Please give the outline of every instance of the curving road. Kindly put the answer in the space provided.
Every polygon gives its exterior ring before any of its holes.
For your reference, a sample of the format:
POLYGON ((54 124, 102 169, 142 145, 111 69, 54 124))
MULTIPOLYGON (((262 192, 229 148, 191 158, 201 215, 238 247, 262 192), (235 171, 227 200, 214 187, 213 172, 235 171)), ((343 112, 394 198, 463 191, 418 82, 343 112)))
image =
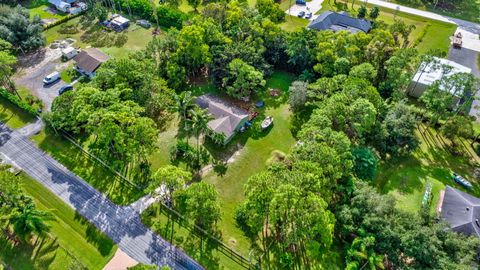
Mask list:
POLYGON ((17 131, 10 129, 0 122, 0 152, 8 162, 21 169, 33 178, 45 186, 116 242, 121 250, 140 263, 162 265, 167 265, 174 269, 203 269, 200 265, 181 251, 154 233, 141 222, 138 208, 130 206, 119 206, 113 203, 102 194, 35 146, 28 138, 17 131))

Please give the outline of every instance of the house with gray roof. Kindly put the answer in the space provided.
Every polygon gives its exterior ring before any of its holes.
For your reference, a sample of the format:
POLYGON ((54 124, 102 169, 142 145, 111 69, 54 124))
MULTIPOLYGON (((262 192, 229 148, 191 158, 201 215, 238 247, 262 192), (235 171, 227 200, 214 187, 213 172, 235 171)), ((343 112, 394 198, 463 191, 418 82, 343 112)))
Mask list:
POLYGON ((444 194, 443 199, 439 208, 441 218, 450 224, 452 230, 469 236, 471 235, 480 237, 480 199, 447 185, 444 194))
POLYGON ((87 76, 91 79, 96 75, 96 71, 100 66, 103 63, 110 59, 109 56, 98 49, 94 48, 87 48, 78 53, 73 59, 76 63, 74 68, 80 73, 87 76))
POLYGON ((309 29, 320 30, 331 30, 335 32, 338 31, 345 30, 354 33, 362 32, 367 33, 371 30, 372 26, 371 21, 363 19, 351 17, 347 12, 339 12, 325 11, 316 18, 310 22, 311 23, 307 26, 309 29))
POLYGON ((228 143, 233 137, 248 120, 249 115, 247 111, 237 107, 215 96, 206 94, 201 96, 196 99, 196 104, 203 109, 206 109, 214 119, 208 123, 209 128, 214 132, 225 135, 224 144, 228 143))

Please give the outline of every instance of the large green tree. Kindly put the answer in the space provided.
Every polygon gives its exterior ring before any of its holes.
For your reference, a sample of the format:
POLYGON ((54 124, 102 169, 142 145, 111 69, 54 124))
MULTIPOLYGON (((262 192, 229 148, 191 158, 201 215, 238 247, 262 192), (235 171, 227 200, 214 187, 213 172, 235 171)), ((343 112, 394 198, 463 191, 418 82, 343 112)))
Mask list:
POLYGON ((17 49, 25 53, 26 52, 39 48, 45 44, 45 40, 42 34, 43 29, 40 18, 39 16, 34 16, 30 20, 30 15, 28 10, 19 5, 13 8, 6 6, 0 5, 0 38, 9 42, 17 49))
POLYGON ((266 82, 263 78, 263 74, 250 65, 246 63, 240 59, 233 59, 228 66, 228 77, 225 77, 223 81, 228 94, 234 97, 239 98, 248 98, 254 93, 259 91, 264 87, 266 82))

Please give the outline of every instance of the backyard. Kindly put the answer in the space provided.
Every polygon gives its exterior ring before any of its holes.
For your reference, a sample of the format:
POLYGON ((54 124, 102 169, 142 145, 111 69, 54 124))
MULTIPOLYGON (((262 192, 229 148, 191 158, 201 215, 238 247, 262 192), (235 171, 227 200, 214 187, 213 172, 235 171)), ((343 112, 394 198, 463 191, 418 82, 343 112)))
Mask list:
POLYGON ((2 97, 0 100, 0 121, 12 128, 20 128, 30 123, 34 123, 35 117, 28 113, 20 109, 20 108, 9 101, 2 97))
POLYGON ((434 211, 438 202, 440 191, 444 189, 447 184, 461 190, 468 191, 452 181, 452 172, 458 173, 471 181, 474 186, 472 193, 477 196, 480 195, 480 185, 473 176, 474 165, 479 162, 479 158, 470 146, 468 141, 462 139, 461 151, 464 156, 453 156, 447 148, 449 141, 438 133, 433 129, 429 127, 425 133, 425 125, 421 125, 416 132, 421 143, 419 148, 410 155, 405 157, 387 161, 380 166, 378 174, 374 184, 380 192, 392 194, 397 199, 398 207, 410 212, 418 212, 421 208, 422 201, 427 181, 432 187, 432 197, 431 211, 434 211))
POLYGON ((33 198, 38 208, 42 210, 50 210, 57 220, 48 222, 51 227, 49 235, 42 240, 38 240, 37 245, 20 244, 19 246, 14 247, 0 235, 0 261, 4 261, 14 269, 66 269, 79 264, 90 269, 102 269, 105 264, 109 261, 116 251, 116 247, 112 240, 101 233, 92 225, 52 193, 36 181, 20 173, 20 180, 25 193, 33 198))

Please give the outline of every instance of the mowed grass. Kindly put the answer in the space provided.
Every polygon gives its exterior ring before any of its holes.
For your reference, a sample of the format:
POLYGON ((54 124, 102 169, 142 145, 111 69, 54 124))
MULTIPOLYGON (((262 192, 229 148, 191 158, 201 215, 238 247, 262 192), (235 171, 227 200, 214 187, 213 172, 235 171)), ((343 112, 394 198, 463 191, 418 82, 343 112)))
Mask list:
POLYGON ((413 212, 417 212, 421 209, 421 205, 427 182, 432 186, 432 193, 433 197, 431 207, 433 213, 438 203, 440 191, 444 189, 446 184, 464 191, 468 191, 454 182, 452 178, 452 173, 456 172, 470 180, 474 186, 473 191, 469 192, 476 196, 480 195, 480 184, 473 176, 473 170, 480 160, 466 140, 462 140, 461 148, 464 156, 453 156, 448 149, 449 141, 443 137, 434 129, 429 127, 427 132, 425 132, 426 127, 422 124, 416 133, 421 143, 418 149, 408 156, 384 162, 379 168, 379 173, 374 183, 380 192, 391 194, 397 199, 398 207, 406 211, 413 212))
POLYGON ((266 162, 275 150, 287 153, 296 141, 290 131, 290 117, 291 113, 286 103, 287 95, 287 91, 294 78, 291 74, 283 72, 275 72, 267 81, 267 87, 281 89, 283 94, 277 98, 270 97, 265 94, 260 95, 259 99, 263 99, 266 106, 254 122, 254 127, 242 134, 237 135, 229 145, 238 146, 238 152, 234 162, 228 165, 226 170, 222 175, 212 171, 205 176, 203 181, 213 184, 217 188, 222 208, 222 217, 219 223, 219 227, 222 233, 224 242, 247 257, 250 246, 250 241, 236 225, 234 217, 236 207, 244 200, 244 185, 249 177, 267 168, 266 162), (260 131, 259 125, 265 115, 271 115, 274 119, 274 124, 272 128, 264 132, 260 131))
POLYGON ((31 138, 37 144, 39 148, 43 150, 50 155, 60 163, 87 182, 95 188, 103 193, 116 204, 124 205, 132 203, 144 195, 143 192, 129 184, 122 181, 111 172, 101 165, 90 158, 71 142, 53 132, 48 128, 31 138))
POLYGON ((42 19, 60 19, 66 16, 68 14, 58 13, 58 14, 47 11, 46 10, 49 6, 48 0, 24 0, 19 2, 21 5, 29 10, 31 18, 32 17, 36 15, 37 15, 42 19))
MULTIPOLYGON (((409 45, 417 48, 420 53, 425 53, 431 50, 439 50, 447 54, 450 46, 450 38, 454 33, 457 27, 456 25, 430 19, 386 8, 379 6, 380 14, 377 20, 382 21, 389 25, 394 23, 394 20, 403 20, 406 24, 415 26, 415 28, 410 35, 409 40, 410 41, 409 45)), ((337 11, 345 9, 340 3, 336 6, 330 5, 328 1, 324 1, 322 4, 322 8, 317 14, 321 13, 328 10, 337 11)), ((355 16, 361 4, 354 4, 353 9, 351 3, 347 3, 349 13, 355 16)), ((367 7, 369 10, 375 5, 367 4, 367 7)))
POLYGON ((0 121, 2 122, 11 128, 15 129, 20 128, 26 125, 35 121, 35 117, 19 108, 19 107, 12 103, 8 100, 0 96, 0 121))
POLYGON ((42 185, 36 181, 28 177, 21 177, 22 186, 27 194, 33 198, 38 208, 42 210, 50 210, 57 220, 48 222, 51 227, 50 233, 55 236, 59 244, 67 249, 84 265, 89 269, 102 269, 114 254, 117 248, 113 241, 105 235, 99 231, 89 222, 42 185))
POLYGON ((306 19, 300 18, 296 16, 294 16, 286 15, 285 19, 286 20, 278 25, 285 31, 293 32, 306 27, 309 23, 310 22, 306 19))
POLYGON ((133 20, 129 28, 119 33, 112 31, 108 31, 96 22, 82 23, 80 16, 65 23, 67 25, 76 25, 79 31, 74 34, 68 34, 62 33, 61 24, 44 31, 45 36, 48 44, 54 41, 68 38, 72 38, 76 40, 73 46, 82 48, 95 47, 114 57, 124 57, 128 55, 128 53, 145 48, 149 41, 153 39, 152 32, 153 28, 147 29, 135 24, 133 20))

